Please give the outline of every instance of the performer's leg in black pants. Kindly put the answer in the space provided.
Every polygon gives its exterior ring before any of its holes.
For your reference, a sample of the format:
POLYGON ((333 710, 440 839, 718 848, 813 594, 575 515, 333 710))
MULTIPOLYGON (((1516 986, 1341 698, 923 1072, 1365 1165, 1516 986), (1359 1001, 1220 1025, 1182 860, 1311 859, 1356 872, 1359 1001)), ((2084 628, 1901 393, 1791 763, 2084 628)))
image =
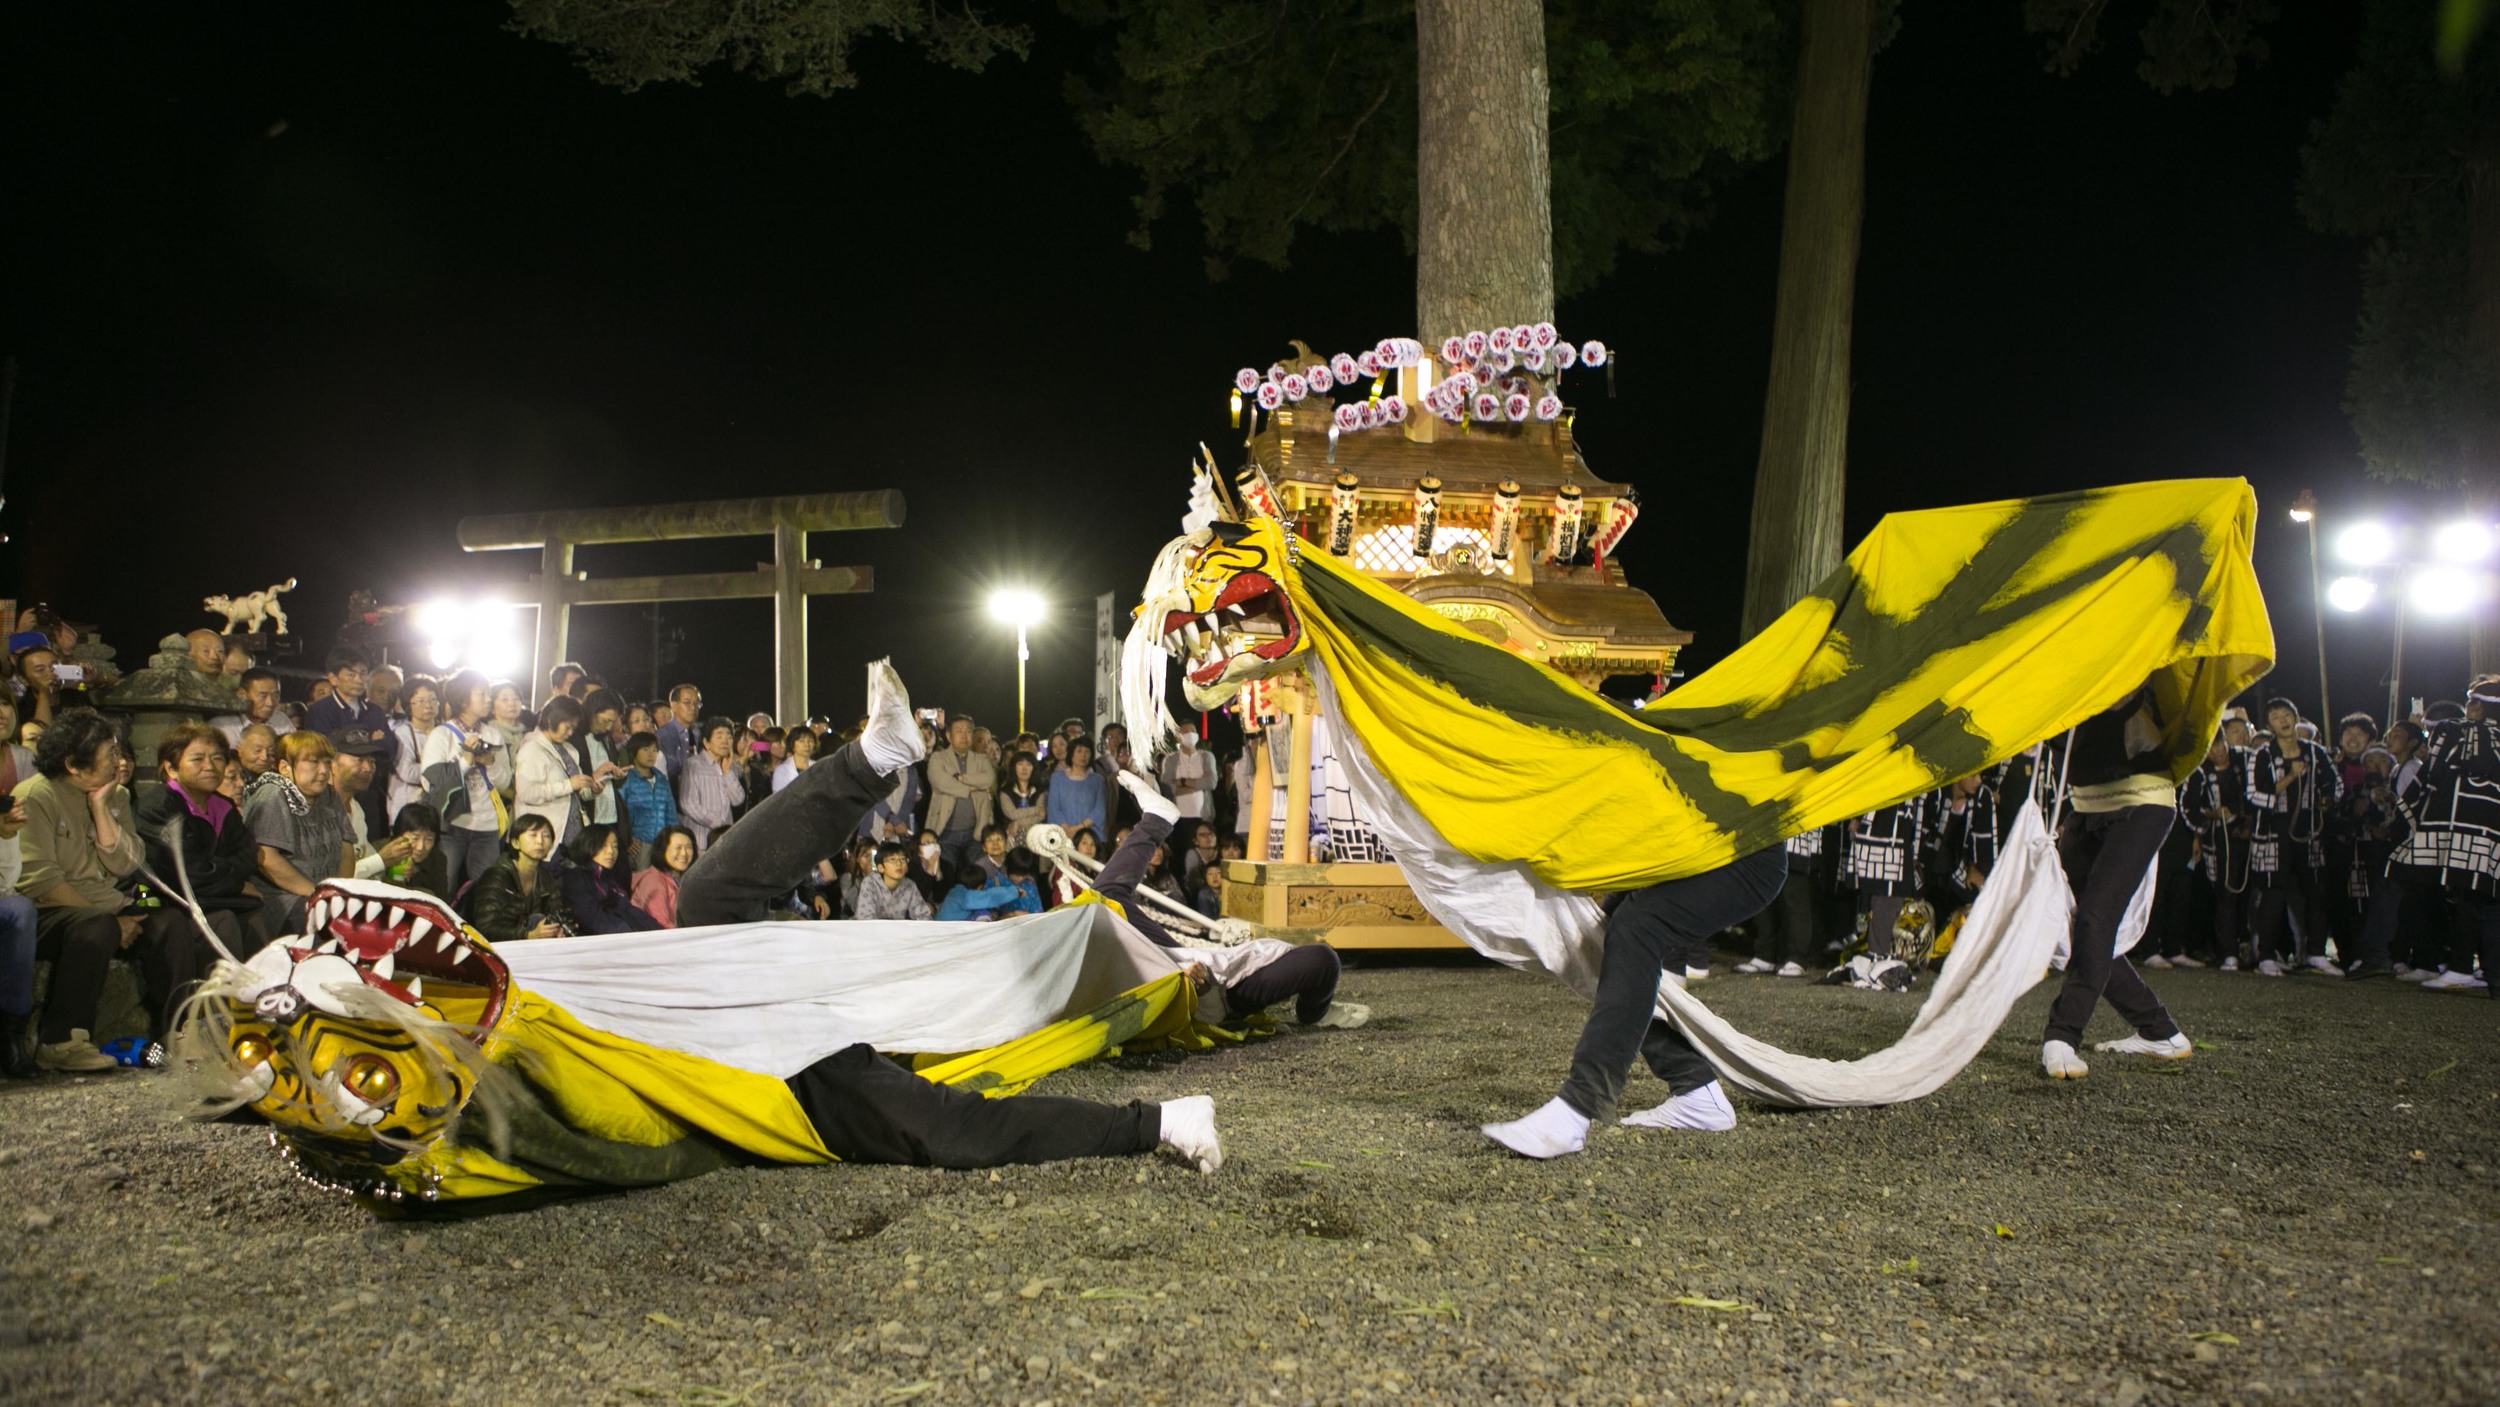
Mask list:
POLYGON ((1225 989, 1227 1009, 1238 1016, 1259 1011, 1289 998, 1296 1000, 1296 1020, 1305 1026, 1317 1021, 1329 1011, 1341 971, 1341 962, 1335 950, 1324 943, 1306 944, 1247 974, 1225 989))
POLYGON ((891 790, 854 741, 810 767, 782 791, 770 796, 705 850, 680 881, 678 921, 684 927, 760 921, 767 917, 771 903, 806 879, 818 861, 838 855, 865 815, 891 790))
POLYGON ((1140 1101, 1119 1105, 1032 1094, 994 1099, 930 1082, 860 1043, 821 1059, 787 1082, 829 1150, 846 1161, 968 1169, 1089 1157, 1120 1156, 1152 1151, 1160 1142, 1161 1106, 1140 1101))
POLYGON ((1786 874, 1786 849, 1776 845, 1700 875, 1655 885, 1631 894, 1609 920, 1597 994, 1559 1095, 1561 1100, 1584 1117, 1595 1118, 1614 1105, 1637 1052, 1677 1095, 1716 1080, 1715 1071, 1678 1031, 1654 1015, 1666 959, 1694 934, 1708 935, 1760 912, 1777 894, 1786 874))
POLYGON ((1167 818, 1144 813, 1099 872, 1092 886, 1103 898, 1115 902, 1131 924, 1152 941, 1166 948, 1181 946, 1153 916, 1147 905, 1136 898, 1137 887, 1144 880, 1153 853, 1170 834, 1172 823, 1167 818))
POLYGON ((2138 806, 2105 813, 2076 813, 2067 819, 2060 841, 2060 857, 2076 899, 2065 980, 2051 1008, 2044 1039, 2077 1047, 2096 1003, 2105 996, 2145 1040, 2160 1041, 2178 1035, 2178 1027, 2126 958, 2114 954, 2116 935, 2128 905, 2175 817, 2171 807, 2138 806))

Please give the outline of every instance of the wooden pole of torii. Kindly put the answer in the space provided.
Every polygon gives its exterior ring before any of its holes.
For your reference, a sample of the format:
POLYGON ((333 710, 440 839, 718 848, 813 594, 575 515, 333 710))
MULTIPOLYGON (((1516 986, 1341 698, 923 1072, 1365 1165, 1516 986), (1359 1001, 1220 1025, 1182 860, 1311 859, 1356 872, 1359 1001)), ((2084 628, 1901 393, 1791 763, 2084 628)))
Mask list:
POLYGON ((567 656, 571 606, 712 599, 770 598, 774 601, 775 717, 784 724, 806 717, 808 596, 872 591, 873 575, 868 567, 825 567, 805 556, 807 532, 900 528, 905 521, 905 498, 897 489, 462 518, 456 531, 464 552, 538 549, 538 623, 530 689, 533 705, 545 703, 548 671, 567 656), (573 554, 577 546, 737 536, 770 536, 774 557, 751 571, 594 579, 574 569, 573 554))

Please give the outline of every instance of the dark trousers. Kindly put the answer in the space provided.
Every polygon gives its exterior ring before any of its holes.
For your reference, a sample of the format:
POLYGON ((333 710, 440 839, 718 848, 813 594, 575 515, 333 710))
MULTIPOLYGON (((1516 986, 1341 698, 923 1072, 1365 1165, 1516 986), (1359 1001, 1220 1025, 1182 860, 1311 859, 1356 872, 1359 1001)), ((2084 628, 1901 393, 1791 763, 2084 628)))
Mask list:
POLYGON ((1820 951, 1816 946, 1818 898, 1810 867, 1790 868, 1773 903, 1763 910, 1755 928, 1762 937, 1756 948, 1756 958, 1778 966, 1790 962, 1806 963, 1820 951))
POLYGON ((2416 878, 2391 876, 2378 881, 2368 902, 2359 947, 2363 964, 2389 965, 2406 928, 2415 929, 2410 962, 2417 967, 2445 966, 2465 971, 2473 961, 2472 946, 2479 946, 2487 981, 2500 971, 2500 900, 2449 893, 2436 884, 2416 878), (2435 916, 2449 920, 2444 926, 2430 921, 2435 916))
POLYGON ((444 859, 446 874, 452 897, 456 897, 470 884, 483 877, 499 858, 501 839, 497 832, 468 829, 456 824, 446 824, 439 833, 437 842, 444 859))
POLYGON ((31 1013, 33 1002, 33 971, 36 960, 38 910, 31 900, 19 894, 0 895, 0 1014, 23 1017, 31 1013))
POLYGON ((2189 845, 2185 828, 2175 826, 2158 853, 2154 901, 2144 945, 2147 952, 2175 958, 2186 954, 2198 897, 2195 892, 2201 878, 2188 864, 2189 845))
POLYGON ((2246 887, 2232 888, 2226 871, 2225 881, 2211 884, 2213 907, 2213 959, 2217 962, 2242 957, 2247 948, 2250 901, 2250 892, 2246 887))
POLYGON ((1181 946, 1154 917, 1146 904, 1137 900, 1136 891, 1146 876, 1154 854, 1171 832, 1171 823, 1157 816, 1142 815, 1097 875, 1093 887, 1102 898, 1117 903, 1132 926, 1157 945, 1169 948, 1181 946))
POLYGON ((2063 824, 2058 851, 2076 902, 2070 930, 2069 957, 2064 982, 2051 1007, 2044 1039, 2080 1047, 2082 1034, 2095 1006, 2104 996, 2145 1039, 2162 1040, 2179 1031, 2161 1003, 2126 958, 2114 952, 2119 925, 2173 821, 2175 812, 2167 806, 2137 806, 2106 813, 2075 813, 2063 824))
POLYGON ((859 1043, 815 1062, 787 1082, 827 1148, 844 1161, 971 1169, 1148 1152, 1160 1143, 1160 1106, 1140 1101, 1119 1105, 1033 1094, 993 1099, 928 1081, 859 1043))
POLYGON ((680 927, 763 921, 780 898, 809 878, 817 862, 838 854, 870 810, 892 790, 870 765, 855 742, 807 768, 789 785, 760 803, 736 826, 721 833, 681 878, 678 905, 680 927))
POLYGON ((53 1044, 68 1040, 73 1029, 93 1031, 97 1007, 111 961, 120 950, 120 931, 116 915, 103 909, 84 907, 40 907, 36 923, 36 951, 39 958, 52 961, 51 979, 37 1032, 40 1043, 53 1044))
POLYGON ((1335 950, 1324 943, 1312 943, 1298 947, 1270 963, 1247 974, 1225 989, 1227 1011, 1236 1016, 1252 1014, 1291 997, 1296 1001, 1296 1020, 1307 1025, 1327 1013, 1341 974, 1341 962, 1335 950))
POLYGON ((2258 957, 2296 963, 2310 956, 2323 955, 2327 934, 2320 871, 2290 852, 2299 847, 2289 841, 2283 843, 2283 868, 2265 888, 2253 890, 2249 930, 2258 957))
MULTIPOLYGON (((221 956, 187 910, 169 907, 138 912, 142 927, 130 950, 138 966, 151 1039, 163 1041, 182 1002, 209 974, 221 956)), ((266 941, 267 930, 254 909, 248 937, 244 916, 230 911, 209 911, 210 928, 238 960, 247 960, 266 941)))
POLYGON ((1705 873, 1644 888, 1628 896, 1610 916, 1597 993, 1559 1096, 1584 1117, 1597 1118, 1614 1105, 1637 1052, 1676 1095, 1713 1083, 1717 1072, 1678 1030, 1654 1015, 1660 981, 1670 958, 1688 950, 1688 945, 1760 913, 1780 891, 1788 870, 1786 849, 1777 844, 1705 873))
POLYGON ((1872 958, 1893 957, 1896 944, 1895 928, 1905 901, 1914 895, 1905 894, 1888 894, 1873 890, 1863 891, 1860 902, 1867 917, 1865 936, 1867 954, 1872 958))

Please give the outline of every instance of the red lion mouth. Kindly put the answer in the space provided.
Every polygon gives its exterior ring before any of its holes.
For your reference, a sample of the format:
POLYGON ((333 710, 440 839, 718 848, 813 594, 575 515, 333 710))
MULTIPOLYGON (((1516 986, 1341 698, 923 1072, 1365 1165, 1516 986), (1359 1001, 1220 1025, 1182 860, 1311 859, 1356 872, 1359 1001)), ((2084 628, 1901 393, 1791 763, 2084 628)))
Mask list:
POLYGON ((1189 661, 1188 681, 1204 688, 1218 683, 1233 660, 1245 654, 1272 661, 1287 657, 1300 643, 1300 625, 1282 589, 1264 572, 1242 571, 1227 583, 1210 610, 1201 616, 1178 610, 1167 611, 1161 640, 1168 651, 1189 661))

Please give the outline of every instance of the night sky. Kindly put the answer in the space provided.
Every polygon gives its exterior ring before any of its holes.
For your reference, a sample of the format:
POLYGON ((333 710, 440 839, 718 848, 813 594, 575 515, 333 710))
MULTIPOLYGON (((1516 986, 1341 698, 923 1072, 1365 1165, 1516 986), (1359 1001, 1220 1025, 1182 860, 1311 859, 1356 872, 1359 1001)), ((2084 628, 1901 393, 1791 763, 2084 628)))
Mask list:
MULTIPOLYGON (((358 585, 391 602, 518 587, 535 554, 461 555, 452 528, 463 514, 895 486, 910 496, 906 530, 814 536, 814 556, 877 568, 876 593, 815 602, 812 707, 846 717, 861 703, 860 660, 890 652, 921 698, 1003 721, 1013 712, 1013 649, 980 608, 991 584, 1031 583, 1062 605, 1036 642, 1034 712, 1043 724, 1089 704, 1091 596, 1137 590, 1153 549, 1176 529, 1194 443, 1226 444, 1225 382, 1299 336, 1326 353, 1412 332, 1412 267, 1393 236, 1304 238, 1287 273, 1251 267, 1211 284, 1186 217, 1167 222, 1151 255, 1127 247, 1129 179, 1096 164, 1057 95, 1089 41, 1047 19, 1034 57, 963 76, 887 48, 863 52, 861 88, 827 101, 735 77, 627 95, 592 83, 562 51, 510 35, 494 2, 10 7, 0 26, 6 280, 0 346, 22 366, 7 471, 0 590, 97 622, 134 667, 162 632, 206 623, 195 600, 295 575, 298 628, 325 643, 358 585)), ((1885 511, 2171 476, 2246 475, 2266 512, 2258 556, 2280 639, 2277 684, 2311 705, 2316 692, 2305 548, 2281 509, 2308 486, 2337 514, 2434 511, 2418 496, 2367 483, 2339 403, 2357 299, 2356 248, 2306 232, 2292 207, 2299 144, 2351 57, 2356 14, 2342 3, 2285 7, 2269 62, 2224 92, 2160 97, 2136 79, 2130 26, 2077 78, 2046 75, 2015 7, 1912 6, 1875 73, 1847 514, 1853 539, 1885 511)), ((1563 333, 1619 348, 1618 399, 1585 372, 1569 387, 1592 468, 1642 487, 1649 507, 1622 557, 1709 663, 1732 646, 1770 325, 1783 169, 1774 161, 1732 187, 1711 230, 1561 307, 1563 333)), ((719 708, 770 707, 769 603, 670 607, 687 640, 658 682, 698 679, 719 708)), ((574 653, 638 696, 653 680, 644 609, 576 610, 574 653)), ((744 568, 770 552, 762 539, 583 550, 591 573, 744 568)), ((2336 621, 2337 703, 2383 702, 2387 619, 2336 621)), ((2410 692, 2454 693, 2464 652, 2453 627, 2408 641, 2410 692)))

